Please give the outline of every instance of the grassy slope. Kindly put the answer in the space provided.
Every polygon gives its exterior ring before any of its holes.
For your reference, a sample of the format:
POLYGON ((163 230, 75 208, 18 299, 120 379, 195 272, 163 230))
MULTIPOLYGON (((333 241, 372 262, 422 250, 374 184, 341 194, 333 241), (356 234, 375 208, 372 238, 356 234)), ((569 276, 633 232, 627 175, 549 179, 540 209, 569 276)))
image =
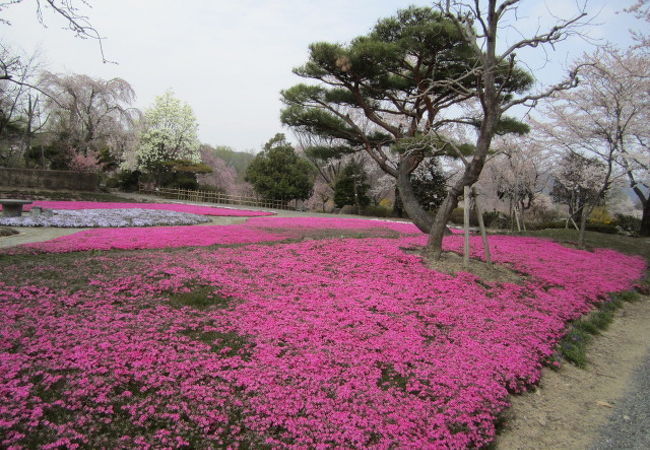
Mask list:
MULTIPOLYGON (((600 248, 609 248, 619 251, 623 253, 642 256, 650 263, 650 238, 636 238, 617 235, 586 231, 586 243, 587 249, 600 248)), ((573 245, 577 244, 577 231, 573 230, 559 229, 547 229, 543 230, 526 232, 525 234, 530 236, 551 238, 559 243, 573 245)))

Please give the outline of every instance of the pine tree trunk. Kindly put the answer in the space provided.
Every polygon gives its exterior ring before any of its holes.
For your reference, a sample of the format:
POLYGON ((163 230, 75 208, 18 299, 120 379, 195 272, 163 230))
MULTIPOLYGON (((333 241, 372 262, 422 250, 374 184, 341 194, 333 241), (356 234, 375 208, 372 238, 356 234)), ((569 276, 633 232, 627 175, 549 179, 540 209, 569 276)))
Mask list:
POLYGON ((465 185, 464 190, 464 215, 463 225, 464 231, 464 242, 463 259, 463 263, 464 267, 469 267, 470 249, 469 223, 470 221, 470 187, 465 185))
POLYGON ((393 214, 395 217, 402 218, 403 216, 403 205, 400 194, 398 185, 396 182, 394 193, 395 199, 393 205, 393 214))
POLYGON ((427 246, 434 259, 440 259, 442 255, 442 243, 445 227, 464 187, 473 185, 478 179, 485 163, 486 157, 500 117, 500 95, 497 89, 496 70, 497 63, 496 50, 496 39, 499 16, 496 12, 496 0, 490 0, 487 7, 489 11, 486 32, 487 36, 485 49, 480 59, 482 68, 481 81, 482 88, 478 94, 483 114, 476 143, 476 147, 470 162, 466 166, 462 177, 452 186, 437 213, 429 237, 427 246))
POLYGON ((435 215, 429 236, 427 246, 434 259, 440 259, 442 255, 442 240, 445 233, 446 225, 453 210, 457 206, 459 194, 456 188, 452 187, 450 191, 435 215))
POLYGON ((410 181, 410 174, 408 166, 403 162, 401 162, 398 169, 398 178, 397 180, 398 194, 401 199, 402 205, 408 216, 418 228, 422 232, 427 234, 430 232, 433 222, 433 220, 429 213, 422 208, 413 191, 410 181))
POLYGON ((485 115, 482 123, 480 132, 477 140, 476 151, 471 161, 466 167, 462 177, 449 190, 447 196, 438 210, 435 216, 427 244, 428 249, 434 259, 439 260, 442 255, 442 241, 445 233, 446 225, 454 208, 457 206, 459 197, 463 191, 464 187, 473 185, 478 179, 483 168, 488 150, 490 146, 498 118, 496 94, 493 100, 495 103, 485 111, 485 115))

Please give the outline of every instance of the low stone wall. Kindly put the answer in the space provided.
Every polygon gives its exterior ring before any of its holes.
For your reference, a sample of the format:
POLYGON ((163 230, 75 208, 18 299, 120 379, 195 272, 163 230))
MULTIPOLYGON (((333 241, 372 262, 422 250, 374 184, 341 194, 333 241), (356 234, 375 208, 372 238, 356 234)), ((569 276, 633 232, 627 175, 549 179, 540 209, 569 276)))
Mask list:
POLYGON ((0 167, 0 186, 19 187, 29 187, 51 189, 61 189, 91 191, 97 190, 99 182, 98 175, 94 173, 53 170, 27 169, 5 168, 0 167))

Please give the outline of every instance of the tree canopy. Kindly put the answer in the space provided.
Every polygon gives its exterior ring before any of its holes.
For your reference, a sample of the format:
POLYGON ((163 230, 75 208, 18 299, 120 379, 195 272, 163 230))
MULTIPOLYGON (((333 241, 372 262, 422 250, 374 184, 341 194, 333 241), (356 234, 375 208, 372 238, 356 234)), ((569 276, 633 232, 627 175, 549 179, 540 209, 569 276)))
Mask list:
POLYGON ((251 183, 256 193, 267 199, 280 200, 287 202, 291 200, 306 200, 311 194, 314 182, 313 169, 309 162, 297 155, 292 145, 287 142, 284 134, 278 133, 264 145, 264 149, 256 156, 247 168, 245 180, 251 183))
POLYGON ((337 207, 342 207, 346 205, 351 205, 356 206, 358 212, 369 204, 370 200, 367 194, 370 187, 367 181, 367 175, 361 164, 355 161, 350 161, 342 170, 337 179, 334 188, 334 202, 337 207))
MULTIPOLYGON (((423 231, 430 231, 432 220, 413 193, 409 176, 426 156, 472 152, 474 148, 453 144, 447 133, 447 127, 453 122, 476 128, 480 123, 480 116, 451 117, 446 113, 452 106, 471 101, 477 94, 477 82, 482 74, 479 62, 480 52, 468 41, 456 22, 443 13, 427 7, 411 7, 400 11, 393 17, 380 20, 367 35, 357 37, 347 45, 322 42, 311 44, 308 63, 293 70, 299 76, 319 83, 315 84, 299 84, 282 92, 282 100, 286 106, 281 113, 281 120, 299 133, 312 134, 331 141, 334 147, 364 151, 387 173, 398 179, 399 190, 408 214, 423 231)), ((500 97, 505 101, 528 88, 533 80, 530 74, 506 62, 500 62, 494 70, 500 97)), ((526 131, 524 126, 504 117, 496 122, 505 131, 526 131)))

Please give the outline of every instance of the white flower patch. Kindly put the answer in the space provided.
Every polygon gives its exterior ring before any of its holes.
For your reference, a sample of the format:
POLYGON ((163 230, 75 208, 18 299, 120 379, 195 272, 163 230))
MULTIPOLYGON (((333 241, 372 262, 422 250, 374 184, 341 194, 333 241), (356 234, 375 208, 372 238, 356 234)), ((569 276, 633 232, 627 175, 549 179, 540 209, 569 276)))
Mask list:
POLYGON ((44 214, 33 215, 28 212, 23 213, 21 217, 0 217, 0 225, 22 227, 53 227, 74 228, 97 227, 142 227, 160 225, 191 225, 210 222, 209 218, 201 215, 171 211, 133 208, 127 209, 94 209, 72 210, 51 210, 52 215, 44 214))

